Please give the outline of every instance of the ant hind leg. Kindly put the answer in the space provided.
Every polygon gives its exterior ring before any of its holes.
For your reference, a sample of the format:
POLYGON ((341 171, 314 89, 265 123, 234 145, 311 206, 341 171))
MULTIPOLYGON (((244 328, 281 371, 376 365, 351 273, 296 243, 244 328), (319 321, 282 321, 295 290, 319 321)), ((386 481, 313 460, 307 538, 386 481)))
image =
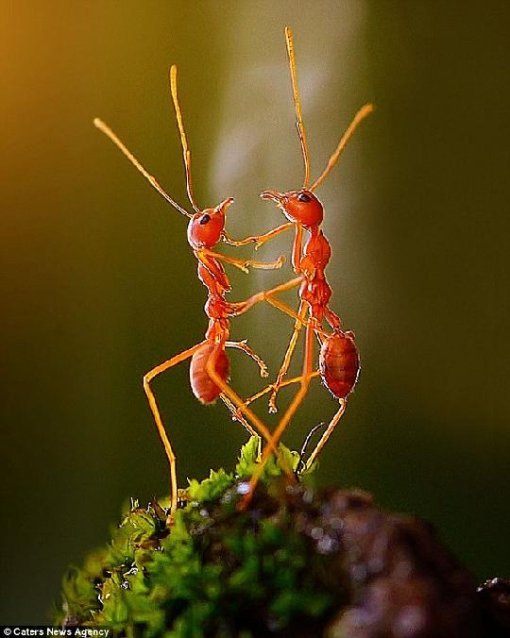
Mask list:
POLYGON ((333 417, 325 431, 307 461, 305 467, 305 471, 311 468, 321 452, 343 415, 346 407, 346 399, 339 399, 339 403, 340 407, 333 417))
MULTIPOLYGON (((305 348, 303 368, 303 373, 300 382, 300 388, 283 416, 273 434, 271 439, 264 449, 260 462, 251 478, 248 491, 238 505, 241 510, 245 509, 251 501, 253 494, 270 454, 276 450, 281 439, 284 433, 309 390, 311 379, 315 376, 312 370, 313 366, 313 342, 314 332, 310 322, 306 325, 305 348)), ((292 468, 288 468, 282 467, 287 474, 292 476, 292 480, 296 480, 292 468)))
POLYGON ((256 431, 254 430, 248 422, 242 415, 236 407, 227 396, 222 393, 220 396, 221 399, 228 409, 230 411, 233 421, 238 421, 248 432, 251 437, 255 436, 260 438, 256 431))
POLYGON ((206 371, 208 375, 214 383, 220 390, 222 394, 226 396, 235 407, 250 423, 252 427, 259 435, 265 439, 270 450, 278 454, 276 447, 272 443, 272 436, 266 425, 260 419, 243 401, 229 384, 220 376, 216 370, 216 363, 219 355, 226 343, 221 341, 211 353, 206 364, 206 371))
POLYGON ((294 328, 284 359, 273 387, 269 401, 269 413, 277 413, 276 397, 281 386, 284 378, 287 373, 300 334, 307 310, 305 303, 301 300, 298 311, 298 318, 295 323, 294 328))
POLYGON ((165 451, 170 468, 170 507, 169 522, 171 522, 172 517, 177 507, 178 495, 178 491, 176 469, 176 457, 164 426, 154 393, 150 385, 155 377, 172 367, 191 357, 202 346, 204 342, 202 342, 186 350, 157 366, 144 375, 143 380, 143 385, 156 426, 157 430, 165 451))

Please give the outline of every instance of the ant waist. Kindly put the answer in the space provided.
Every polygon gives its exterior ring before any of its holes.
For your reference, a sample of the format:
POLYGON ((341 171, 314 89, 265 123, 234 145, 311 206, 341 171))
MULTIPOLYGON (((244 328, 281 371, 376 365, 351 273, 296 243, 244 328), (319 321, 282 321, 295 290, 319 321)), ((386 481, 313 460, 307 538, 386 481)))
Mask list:
POLYGON ((310 279, 305 278, 301 284, 299 294, 302 299, 312 304, 318 304, 327 305, 332 294, 332 290, 327 281, 324 277, 315 277, 310 279))
POLYGON ((219 342, 228 340, 230 329, 230 321, 227 319, 216 319, 210 318, 208 328, 205 335, 205 340, 210 341, 219 342))

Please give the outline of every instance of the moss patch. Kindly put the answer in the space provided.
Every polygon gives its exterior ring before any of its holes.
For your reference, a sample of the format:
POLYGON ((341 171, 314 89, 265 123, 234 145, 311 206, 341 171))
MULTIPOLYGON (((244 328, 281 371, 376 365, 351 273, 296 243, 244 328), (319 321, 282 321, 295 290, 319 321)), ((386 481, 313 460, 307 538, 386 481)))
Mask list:
POLYGON ((82 568, 70 568, 63 581, 63 600, 55 620, 66 626, 108 626, 116 635, 176 638, 290 637, 363 638, 484 637, 479 606, 472 577, 436 539, 430 526, 414 518, 385 513, 375 506, 369 494, 335 488, 315 490, 306 478, 291 482, 281 466, 296 468, 300 457, 282 447, 278 460, 271 458, 248 510, 239 512, 238 504, 256 465, 258 440, 253 439, 244 447, 234 472, 216 471, 203 481, 190 481, 185 507, 177 511, 172 527, 167 527, 165 506, 155 503, 143 509, 136 502, 113 531, 111 543, 89 555, 82 568))
POLYGON ((112 533, 112 539, 108 546, 91 553, 82 568, 71 567, 63 580, 63 603, 55 620, 68 625, 107 625, 117 632, 150 636, 249 636, 288 630, 297 624, 308 626, 329 611, 341 593, 342 586, 317 589, 317 573, 324 572, 327 566, 326 556, 318 555, 312 565, 308 557, 311 549, 308 539, 295 530, 291 513, 281 508, 282 499, 290 486, 280 464, 295 468, 299 457, 282 446, 279 461, 271 458, 266 467, 253 503, 248 512, 238 512, 237 505, 256 464, 258 439, 251 439, 243 449, 234 472, 214 471, 203 481, 192 480, 187 491, 188 504, 176 513, 174 525, 169 529, 165 526, 166 512, 158 503, 141 509, 136 502, 112 533))

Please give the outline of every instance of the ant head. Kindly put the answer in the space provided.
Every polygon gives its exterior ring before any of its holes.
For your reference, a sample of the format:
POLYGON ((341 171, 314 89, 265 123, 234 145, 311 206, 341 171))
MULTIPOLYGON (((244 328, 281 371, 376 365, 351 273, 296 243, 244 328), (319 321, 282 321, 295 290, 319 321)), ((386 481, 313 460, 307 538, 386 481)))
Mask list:
POLYGON ((189 222, 187 234, 189 243, 193 249, 208 248, 214 247, 220 240, 224 231, 225 221, 225 214, 228 208, 233 202, 233 198, 228 198, 222 202, 215 208, 208 208, 194 214, 189 222))
POLYGON ((265 191, 260 195, 264 199, 268 199, 276 202, 278 206, 282 209, 285 215, 290 221, 300 223, 306 228, 320 225, 323 220, 323 206, 316 196, 309 190, 304 188, 297 191, 290 191, 286 193, 281 193, 274 191, 265 191))

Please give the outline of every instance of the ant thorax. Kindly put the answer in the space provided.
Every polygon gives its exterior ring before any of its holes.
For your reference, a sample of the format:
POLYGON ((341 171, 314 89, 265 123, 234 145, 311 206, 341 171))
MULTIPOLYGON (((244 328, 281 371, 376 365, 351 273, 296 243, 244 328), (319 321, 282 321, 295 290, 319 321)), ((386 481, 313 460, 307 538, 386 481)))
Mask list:
POLYGON ((329 243, 320 229, 315 228, 306 242, 303 251, 303 257, 300 263, 300 267, 304 270, 308 270, 312 272, 316 270, 324 271, 330 260, 332 251, 329 243))

